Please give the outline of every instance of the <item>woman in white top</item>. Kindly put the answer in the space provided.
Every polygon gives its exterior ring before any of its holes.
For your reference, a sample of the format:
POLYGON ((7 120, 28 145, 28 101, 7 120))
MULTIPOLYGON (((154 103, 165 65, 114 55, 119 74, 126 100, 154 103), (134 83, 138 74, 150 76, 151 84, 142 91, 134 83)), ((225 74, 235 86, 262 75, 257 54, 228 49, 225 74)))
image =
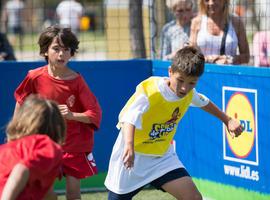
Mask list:
POLYGON ((190 41, 192 45, 199 46, 206 58, 206 62, 210 63, 225 64, 241 64, 249 62, 250 55, 248 42, 247 40, 245 28, 243 23, 238 16, 232 15, 230 14, 229 9, 230 0, 199 0, 199 15, 192 20, 190 37, 190 41))

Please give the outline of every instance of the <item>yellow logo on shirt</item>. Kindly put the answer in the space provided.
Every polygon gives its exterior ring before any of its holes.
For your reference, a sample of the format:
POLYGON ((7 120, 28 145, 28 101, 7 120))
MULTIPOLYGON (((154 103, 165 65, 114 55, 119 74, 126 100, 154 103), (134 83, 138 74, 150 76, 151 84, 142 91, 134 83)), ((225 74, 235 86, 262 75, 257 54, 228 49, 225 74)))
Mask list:
POLYGON ((178 118, 179 118, 181 114, 179 113, 180 111, 178 106, 173 112, 172 114, 172 118, 165 123, 159 124, 153 124, 151 132, 149 133, 150 139, 151 140, 158 139, 156 138, 161 138, 168 135, 169 133, 173 131, 176 126, 176 122, 178 118))

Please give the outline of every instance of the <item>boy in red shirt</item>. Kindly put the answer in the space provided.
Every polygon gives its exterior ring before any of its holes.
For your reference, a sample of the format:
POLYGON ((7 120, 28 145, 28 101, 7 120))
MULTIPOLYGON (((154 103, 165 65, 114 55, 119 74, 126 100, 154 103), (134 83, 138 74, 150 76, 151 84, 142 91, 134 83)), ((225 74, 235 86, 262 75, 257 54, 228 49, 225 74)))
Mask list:
POLYGON ((79 41, 69 28, 61 28, 58 26, 51 26, 44 30, 41 34, 38 41, 40 48, 40 55, 44 56, 48 63, 48 65, 30 71, 22 82, 15 91, 16 104, 15 113, 17 109, 27 96, 33 93, 36 93, 47 99, 55 100, 59 105, 59 109, 66 120, 67 128, 67 136, 63 146, 64 155, 63 160, 63 171, 66 178, 66 195, 67 199, 80 199, 80 179, 91 176, 97 173, 95 161, 92 153, 94 141, 94 130, 99 128, 101 120, 101 109, 96 98, 87 85, 82 76, 67 66, 68 61, 77 52, 79 41))
POLYGON ((47 192, 47 196, 52 195, 51 190, 55 178, 61 174, 62 154, 62 150, 60 145, 57 145, 64 141, 66 127, 64 120, 57 106, 57 104, 51 101, 35 97, 29 97, 25 102, 20 109, 7 126, 7 143, 0 146, 0 199, 38 200, 43 199, 47 192))

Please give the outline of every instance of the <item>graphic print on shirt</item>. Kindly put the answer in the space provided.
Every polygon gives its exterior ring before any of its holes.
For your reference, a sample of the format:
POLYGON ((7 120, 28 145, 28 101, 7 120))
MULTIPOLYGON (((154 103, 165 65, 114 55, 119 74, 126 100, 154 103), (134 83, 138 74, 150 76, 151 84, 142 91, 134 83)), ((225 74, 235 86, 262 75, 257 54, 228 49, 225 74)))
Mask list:
POLYGON ((173 131, 176 126, 176 122, 177 120, 181 115, 179 108, 178 106, 173 112, 172 115, 171 119, 164 123, 157 123, 153 124, 151 132, 149 134, 150 140, 154 140, 158 138, 160 138, 162 142, 162 138, 168 135, 169 133, 173 131))
POLYGON ((67 106, 71 108, 71 106, 72 108, 75 103, 75 96, 73 95, 71 95, 66 101, 67 106))

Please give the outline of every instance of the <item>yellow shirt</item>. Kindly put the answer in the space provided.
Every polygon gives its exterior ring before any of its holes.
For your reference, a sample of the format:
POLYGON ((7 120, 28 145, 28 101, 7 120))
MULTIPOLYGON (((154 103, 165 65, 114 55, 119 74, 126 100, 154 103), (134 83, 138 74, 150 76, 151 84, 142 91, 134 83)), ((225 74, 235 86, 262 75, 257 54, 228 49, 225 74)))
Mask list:
POLYGON ((126 111, 132 103, 136 99, 136 95, 143 93, 147 96, 149 103, 149 108, 142 116, 142 129, 135 129, 134 140, 134 145, 135 151, 139 153, 152 155, 157 156, 161 156, 167 151, 176 131, 178 123, 184 115, 188 108, 192 100, 193 94, 193 89, 184 97, 176 101, 171 102, 166 100, 159 91, 157 83, 159 78, 157 77, 151 77, 144 81, 137 87, 137 91, 129 100, 123 109, 120 114, 120 118, 126 111))

